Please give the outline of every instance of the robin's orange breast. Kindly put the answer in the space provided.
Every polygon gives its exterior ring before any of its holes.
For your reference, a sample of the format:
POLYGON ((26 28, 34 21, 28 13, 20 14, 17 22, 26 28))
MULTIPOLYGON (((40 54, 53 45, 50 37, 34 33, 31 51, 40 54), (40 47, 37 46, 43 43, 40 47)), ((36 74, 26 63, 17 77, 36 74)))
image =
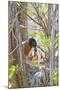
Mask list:
POLYGON ((26 43, 24 46, 24 52, 25 56, 29 56, 28 55, 31 49, 30 45, 26 43))

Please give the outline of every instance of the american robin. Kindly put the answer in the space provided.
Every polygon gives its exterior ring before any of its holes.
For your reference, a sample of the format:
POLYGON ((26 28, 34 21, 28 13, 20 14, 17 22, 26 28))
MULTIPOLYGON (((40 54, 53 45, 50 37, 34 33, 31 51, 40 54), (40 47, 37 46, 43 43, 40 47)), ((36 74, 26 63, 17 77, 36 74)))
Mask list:
POLYGON ((24 43, 24 47, 23 51, 24 49, 24 54, 28 59, 32 60, 33 56, 32 55, 31 49, 34 48, 34 55, 37 50, 36 49, 37 44, 35 39, 31 38, 28 40, 24 41, 23 45, 24 43))

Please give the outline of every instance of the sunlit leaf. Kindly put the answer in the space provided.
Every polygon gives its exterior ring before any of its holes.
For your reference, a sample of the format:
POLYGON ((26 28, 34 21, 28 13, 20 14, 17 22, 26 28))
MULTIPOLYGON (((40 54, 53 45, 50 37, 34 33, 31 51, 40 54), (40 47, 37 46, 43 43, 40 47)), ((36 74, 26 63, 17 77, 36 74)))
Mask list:
POLYGON ((32 60, 32 65, 35 66, 38 64, 38 60, 32 60))
POLYGON ((39 66, 39 71, 44 71, 45 70, 45 66, 39 66))
POLYGON ((56 70, 54 73, 53 80, 55 85, 57 85, 58 81, 58 72, 56 70))
POLYGON ((30 11, 28 11, 28 15, 33 16, 37 15, 33 12, 31 11, 30 11))
POLYGON ((48 4, 46 4, 40 8, 39 9, 39 13, 41 14, 48 8, 48 4))
POLYGON ((56 43, 55 46, 55 48, 58 48, 58 43, 56 43))
POLYGON ((58 49, 55 53, 55 57, 59 56, 58 55, 58 49))
POLYGON ((9 78, 12 78, 16 75, 19 68, 18 64, 17 63, 15 67, 15 65, 11 65, 11 67, 9 69, 9 78))
POLYGON ((42 32, 37 32, 39 31, 35 32, 34 31, 31 35, 30 33, 30 37, 33 38, 37 35, 39 35, 39 37, 37 41, 39 42, 41 47, 50 48, 51 44, 51 42, 50 37, 46 38, 45 34, 42 32))
POLYGON ((59 33, 56 33, 56 37, 60 36, 59 35, 59 33))
POLYGON ((34 38, 36 34, 34 31, 33 33, 29 35, 29 38, 34 38))
POLYGON ((8 87, 11 88, 12 87, 12 83, 11 85, 10 81, 8 87))
POLYGON ((28 9, 27 13, 31 16, 36 16, 35 12, 31 10, 34 8, 32 7, 31 3, 28 3, 28 5, 27 9, 28 9))
POLYGON ((9 70, 9 78, 12 78, 14 76, 16 69, 17 68, 13 65, 12 65, 9 70))
POLYGON ((55 44, 58 43, 58 38, 55 39, 55 44))

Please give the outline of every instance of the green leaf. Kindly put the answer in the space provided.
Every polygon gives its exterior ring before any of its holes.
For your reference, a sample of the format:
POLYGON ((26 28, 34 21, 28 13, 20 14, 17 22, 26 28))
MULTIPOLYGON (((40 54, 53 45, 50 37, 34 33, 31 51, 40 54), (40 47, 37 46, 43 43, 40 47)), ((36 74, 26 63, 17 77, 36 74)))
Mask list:
POLYGON ((27 8, 28 10, 27 11, 28 15, 32 16, 36 16, 35 12, 32 10, 33 8, 31 4, 32 3, 28 3, 28 7, 27 8))
POLYGON ((38 60, 32 60, 32 65, 35 66, 38 64, 38 60))
POLYGON ((39 37, 37 41, 38 41, 41 47, 44 47, 48 49, 49 47, 50 49, 51 43, 50 37, 46 38, 45 34, 41 31, 42 32, 35 31, 37 32, 34 32, 31 34, 30 35, 31 38, 33 38, 37 35, 39 35, 39 37))
POLYGON ((58 81, 58 71, 55 71, 54 73, 53 80, 55 85, 57 85, 58 81))
POLYGON ((29 35, 29 38, 34 38, 36 34, 34 31, 33 33, 29 35))
POLYGON ((55 48, 58 48, 58 43, 56 43, 55 46, 55 48))
POLYGON ((39 71, 45 71, 45 67, 43 66, 39 66, 39 71))
POLYGON ((58 50, 56 50, 55 55, 56 58, 58 55, 58 50))
POLYGON ((32 16, 31 17, 36 15, 34 12, 30 11, 28 11, 28 15, 32 16))
POLYGON ((48 4, 44 4, 46 5, 42 6, 42 8, 39 8, 39 13, 41 14, 48 8, 48 4))
POLYGON ((56 33, 56 37, 60 36, 59 35, 59 33, 56 33))
POLYGON ((9 81, 8 87, 11 88, 12 86, 12 85, 9 81))
POLYGON ((39 13, 45 21, 46 23, 48 19, 48 17, 45 11, 48 9, 48 4, 46 4, 40 8, 39 9, 39 13))
POLYGON ((16 67, 13 65, 12 65, 9 70, 9 78, 11 78, 15 75, 16 67))
POLYGON ((9 77, 10 79, 14 77, 17 73, 19 69, 20 69, 18 64, 14 65, 10 65, 12 66, 9 68, 9 77))
POLYGON ((45 39, 45 34, 42 32, 37 32, 35 33, 39 35, 41 39, 45 39))
POLYGON ((58 43, 58 38, 55 39, 55 44, 58 43))

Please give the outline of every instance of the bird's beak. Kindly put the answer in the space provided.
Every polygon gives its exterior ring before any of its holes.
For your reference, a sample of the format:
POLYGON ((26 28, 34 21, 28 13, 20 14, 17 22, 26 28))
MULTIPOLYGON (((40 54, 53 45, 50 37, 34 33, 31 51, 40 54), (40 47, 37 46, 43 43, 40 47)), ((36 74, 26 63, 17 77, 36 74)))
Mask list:
POLYGON ((22 40, 22 45, 23 45, 29 41, 27 40, 23 41, 22 40))
POLYGON ((22 45, 23 45, 27 42, 24 41, 22 41, 22 45))

